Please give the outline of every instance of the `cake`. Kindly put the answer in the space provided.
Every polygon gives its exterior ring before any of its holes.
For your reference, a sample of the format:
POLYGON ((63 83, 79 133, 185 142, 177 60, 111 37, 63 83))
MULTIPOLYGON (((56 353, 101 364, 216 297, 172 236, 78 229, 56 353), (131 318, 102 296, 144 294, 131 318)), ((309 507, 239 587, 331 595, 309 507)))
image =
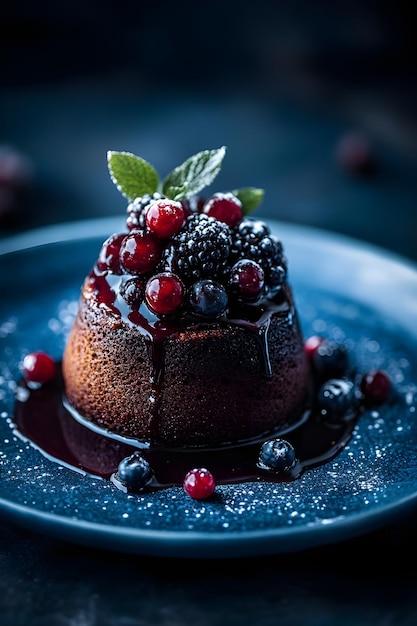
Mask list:
POLYGON ((82 286, 77 314, 62 359, 65 405, 77 418, 112 433, 166 448, 216 448, 264 438, 284 432, 302 420, 309 392, 309 379, 305 347, 288 274, 287 262, 282 243, 272 232, 267 223, 249 215, 264 199, 262 189, 247 187, 227 192, 203 193, 220 171, 225 152, 223 147, 217 150, 207 150, 190 157, 161 181, 157 172, 148 162, 132 153, 108 151, 108 165, 111 178, 127 201, 127 217, 123 232, 109 234, 82 286))

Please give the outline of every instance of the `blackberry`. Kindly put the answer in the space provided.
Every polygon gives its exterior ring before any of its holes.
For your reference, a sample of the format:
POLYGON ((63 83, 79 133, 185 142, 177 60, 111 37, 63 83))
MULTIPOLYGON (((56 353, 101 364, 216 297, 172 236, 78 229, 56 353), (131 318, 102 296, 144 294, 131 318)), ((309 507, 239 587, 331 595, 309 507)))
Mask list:
POLYGON ((128 216, 126 220, 127 229, 131 230, 141 228, 145 228, 146 224, 145 217, 146 219, 146 213, 149 206, 154 200, 158 200, 164 198, 164 196, 156 191, 154 194, 146 194, 140 197, 135 198, 127 207, 127 212, 128 216))
POLYGON ((169 271, 180 277, 187 286, 196 281, 207 278, 214 280, 219 280, 222 274, 224 266, 228 261, 232 240, 231 230, 228 225, 204 214, 199 213, 188 216, 182 229, 172 237, 168 246, 164 249, 160 266, 162 271, 169 271))
POLYGON ((232 239, 231 254, 232 264, 243 258, 254 261, 260 265, 264 272, 265 276, 265 284, 268 290, 273 293, 278 290, 285 281, 287 273, 287 263, 284 255, 282 243, 276 237, 272 235, 269 226, 262 221, 246 217, 232 230, 232 239))

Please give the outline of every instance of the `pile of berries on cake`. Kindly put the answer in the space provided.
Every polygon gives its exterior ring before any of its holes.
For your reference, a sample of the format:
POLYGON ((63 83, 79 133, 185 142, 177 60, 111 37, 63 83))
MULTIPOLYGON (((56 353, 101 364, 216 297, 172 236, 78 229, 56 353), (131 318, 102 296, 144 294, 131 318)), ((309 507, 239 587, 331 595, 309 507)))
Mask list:
POLYGON ((161 182, 155 169, 147 162, 131 153, 108 151, 108 165, 112 180, 128 201, 125 233, 114 234, 104 242, 96 266, 97 271, 104 274, 115 274, 122 277, 118 292, 128 305, 136 308, 144 302, 152 313, 159 317, 176 317, 180 315, 189 315, 210 319, 218 318, 235 306, 256 304, 264 297, 273 298, 280 290, 286 279, 287 269, 282 244, 272 233, 267 223, 247 216, 263 199, 263 190, 253 187, 201 196, 200 191, 211 183, 220 170, 225 152, 224 148, 199 152, 175 169, 161 182))

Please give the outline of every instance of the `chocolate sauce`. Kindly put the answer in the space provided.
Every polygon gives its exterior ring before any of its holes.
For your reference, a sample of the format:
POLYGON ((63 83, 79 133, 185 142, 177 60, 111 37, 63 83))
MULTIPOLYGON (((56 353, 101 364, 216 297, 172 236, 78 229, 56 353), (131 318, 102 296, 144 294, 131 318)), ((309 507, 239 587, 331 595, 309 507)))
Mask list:
MULTIPOLYGON (((288 482, 299 478, 304 471, 329 461, 346 445, 351 436, 355 419, 335 425, 327 424, 311 410, 306 409, 300 422, 291 429, 272 435, 284 438, 294 446, 297 462, 289 472, 283 473, 261 470, 257 465, 262 439, 233 446, 226 446, 213 449, 198 448, 182 449, 170 449, 123 437, 106 431, 74 412, 65 402, 63 380, 59 365, 58 374, 54 380, 37 389, 31 389, 24 380, 20 381, 16 398, 14 421, 17 434, 27 440, 49 458, 74 469, 107 479, 112 478, 121 460, 139 449, 151 465, 155 478, 149 487, 158 489, 182 484, 186 473, 194 467, 207 467, 215 478, 217 484, 223 484, 250 481, 288 482)), ((263 440, 273 438, 271 434, 263 440)))

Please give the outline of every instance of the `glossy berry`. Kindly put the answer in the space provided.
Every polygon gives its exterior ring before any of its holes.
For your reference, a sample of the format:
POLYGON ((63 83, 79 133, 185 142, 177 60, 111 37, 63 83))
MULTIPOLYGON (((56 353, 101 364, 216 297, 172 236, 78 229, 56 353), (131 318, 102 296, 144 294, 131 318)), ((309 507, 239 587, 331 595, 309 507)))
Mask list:
POLYGON ((177 311, 183 304, 185 292, 184 287, 180 279, 174 274, 167 272, 162 272, 152 277, 147 283, 145 289, 145 299, 150 309, 155 313, 161 315, 169 315, 177 311))
POLYGON ((240 222, 242 218, 242 203, 233 193, 215 193, 204 203, 203 212, 208 215, 214 217, 218 220, 225 223, 232 228, 240 222))
POLYGON ((254 261, 246 259, 242 259, 235 263, 231 269, 228 280, 228 285, 230 292, 240 300, 251 302, 255 301, 259 298, 263 291, 264 285, 264 273, 259 264, 254 261))
POLYGON ((25 356, 23 361, 22 368, 23 376, 27 382, 32 383, 44 384, 52 380, 56 373, 56 366, 54 361, 51 356, 43 352, 34 352, 25 356))
POLYGON ((317 409, 321 416, 325 418, 328 422, 338 423, 345 419, 353 417, 357 406, 357 399, 355 393, 355 387, 353 381, 346 379, 328 379, 320 388, 317 395, 317 409))
POLYGON ((159 246, 155 238, 150 234, 146 233, 142 230, 133 231, 123 239, 120 249, 120 262, 122 269, 128 273, 135 274, 143 274, 151 272, 156 266, 160 257, 160 251, 159 246))
POLYGON ((144 298, 146 281, 141 277, 133 277, 126 280, 121 284, 120 289, 120 294, 126 303, 130 305, 138 305, 142 302, 144 298))
POLYGON ((185 477, 183 483, 183 487, 186 493, 192 498, 198 500, 206 499, 212 495, 216 486, 214 478, 210 471, 205 468, 195 468, 188 472, 185 477))
POLYGON ((320 383, 330 378, 340 378, 346 376, 351 368, 350 360, 348 350, 346 345, 329 339, 323 339, 317 346, 315 350, 311 352, 311 362, 314 374, 320 383))
POLYGON ((162 199, 157 201, 152 202, 146 212, 146 224, 149 230, 159 238, 163 239, 171 237, 181 229, 184 221, 184 210, 181 203, 166 199, 162 199))
POLYGON ((126 225, 129 230, 144 229, 146 225, 146 213, 151 203, 164 197, 161 194, 157 192, 153 194, 144 194, 143 196, 137 197, 127 206, 127 214, 126 225))
POLYGON ((135 451, 133 454, 121 460, 118 466, 116 477, 126 488, 128 491, 137 492, 144 488, 153 478, 153 472, 147 460, 143 458, 139 451, 135 451))
POLYGON ((294 467, 296 460, 295 450, 291 443, 283 439, 275 438, 264 442, 259 453, 258 466, 262 469, 271 471, 286 472, 290 471, 294 467))
POLYGON ((312 335, 305 340, 305 351, 307 358, 307 359, 311 361, 320 344, 325 340, 322 336, 316 335, 312 335))
POLYGON ((224 313, 228 304, 228 296, 224 287, 219 282, 207 279, 194 283, 190 289, 189 302, 191 310, 194 314, 209 318, 216 318, 224 313))
POLYGON ((107 271, 117 274, 121 274, 120 259, 120 246, 126 235, 124 234, 113 234, 102 245, 97 262, 97 269, 102 272, 107 271))
POLYGON ((360 389, 363 394, 365 402, 376 405, 384 403, 390 396, 392 389, 392 383, 387 373, 381 370, 377 370, 366 373, 362 378, 360 384, 360 389))

